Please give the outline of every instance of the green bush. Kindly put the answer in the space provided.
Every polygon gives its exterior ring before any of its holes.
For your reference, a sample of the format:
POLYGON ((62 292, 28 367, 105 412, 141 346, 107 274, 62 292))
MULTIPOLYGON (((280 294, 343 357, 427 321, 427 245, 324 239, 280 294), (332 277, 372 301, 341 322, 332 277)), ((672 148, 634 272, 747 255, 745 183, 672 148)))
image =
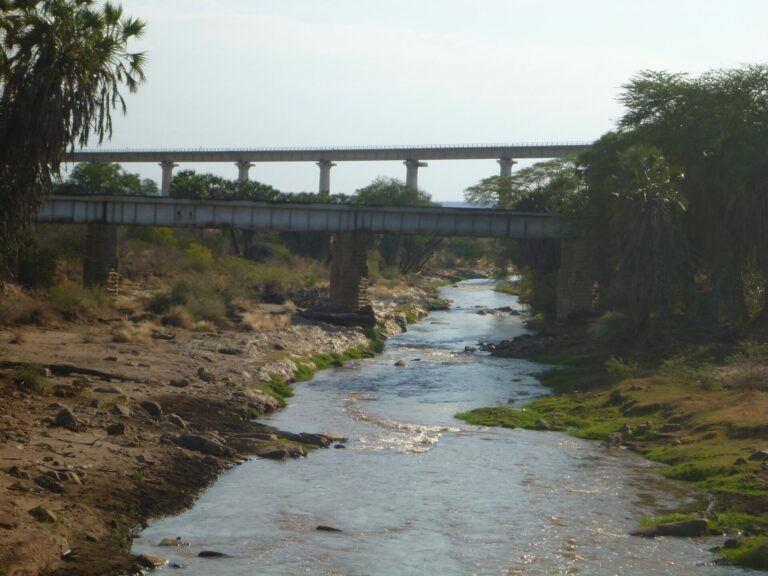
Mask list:
POLYGON ((624 362, 615 357, 610 357, 605 363, 605 369, 611 380, 615 382, 620 382, 637 376, 641 368, 636 363, 630 362, 624 362))
POLYGON ((29 363, 27 364, 22 364, 14 368, 11 374, 11 382, 19 388, 32 393, 40 395, 46 395, 49 390, 48 381, 45 368, 37 364, 29 363))
POLYGON ((54 284, 56 269, 56 255, 52 250, 40 249, 37 244, 33 242, 29 242, 19 251, 18 268, 18 279, 19 283, 28 288, 48 288, 54 284))
POLYGON ((111 307, 110 298, 102 287, 84 287, 71 282, 67 282, 50 288, 48 294, 52 308, 66 320, 72 320, 92 318, 105 311, 111 307))

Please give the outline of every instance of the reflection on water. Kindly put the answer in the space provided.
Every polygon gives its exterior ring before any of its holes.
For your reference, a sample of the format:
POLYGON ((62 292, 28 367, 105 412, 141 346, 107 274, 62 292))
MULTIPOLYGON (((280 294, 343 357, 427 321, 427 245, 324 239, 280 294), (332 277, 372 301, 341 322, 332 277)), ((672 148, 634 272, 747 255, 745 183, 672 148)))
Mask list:
POLYGON ((385 355, 319 373, 313 382, 299 385, 289 407, 269 422, 287 430, 338 433, 348 438, 347 449, 318 450, 305 460, 280 463, 255 459, 227 473, 184 515, 154 522, 135 544, 135 553, 170 554, 173 561, 185 566, 184 574, 440 575, 653 574, 714 576, 743 573, 737 569, 711 566, 710 541, 632 538, 626 535, 640 517, 662 513, 684 506, 701 507, 700 497, 687 486, 662 479, 651 463, 621 450, 610 450, 557 433, 472 427, 453 419, 453 414, 482 405, 521 403, 544 392, 533 376, 546 367, 525 361, 496 359, 464 350, 480 342, 508 338, 525 332, 517 316, 476 313, 479 307, 490 309, 517 304, 512 297, 492 292, 489 282, 473 281, 443 291, 455 303, 452 312, 438 312, 388 343, 385 355), (189 548, 170 551, 153 546, 163 538, 178 536, 192 543, 189 548), (195 558, 202 549, 215 549, 232 557, 212 561, 195 558), (341 533, 315 531, 320 524, 341 528, 341 533))

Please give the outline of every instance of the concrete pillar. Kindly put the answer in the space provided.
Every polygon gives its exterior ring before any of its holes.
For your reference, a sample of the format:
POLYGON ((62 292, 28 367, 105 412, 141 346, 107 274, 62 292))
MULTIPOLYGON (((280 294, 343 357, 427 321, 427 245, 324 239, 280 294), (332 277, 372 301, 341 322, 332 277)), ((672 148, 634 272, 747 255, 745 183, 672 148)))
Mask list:
POLYGON ((320 167, 319 188, 319 194, 323 196, 328 196, 330 193, 330 171, 332 167, 336 166, 336 164, 328 160, 321 160, 316 164, 320 167))
POLYGON ((117 256, 117 226, 113 224, 99 223, 91 223, 87 225, 86 240, 86 248, 83 269, 83 280, 85 285, 105 285, 110 271, 117 270, 118 265, 117 256))
POLYGON ((598 288, 597 281, 600 273, 597 257, 597 252, 592 241, 581 238, 562 238, 561 243, 560 266, 557 279, 557 320, 564 321, 575 314, 581 314, 594 312, 598 296, 598 288))
POLYGON ((254 166, 254 164, 250 162, 244 161, 237 161, 236 165, 238 169, 238 181, 245 181, 249 180, 249 172, 250 168, 254 166))
POLYGON ((427 167, 428 163, 419 161, 414 159, 407 159, 404 163, 407 169, 406 176, 406 187, 416 190, 418 189, 418 171, 419 167, 427 167))
POLYGON ((367 252, 368 234, 363 232, 332 233, 331 246, 332 253, 330 271, 330 299, 329 303, 331 310, 339 312, 358 312, 362 308, 370 305, 367 290, 368 283, 367 279, 368 271, 366 262, 367 252))
POLYGON ((173 169, 178 166, 178 165, 171 161, 164 161, 158 164, 162 169, 162 175, 160 195, 166 197, 170 196, 173 169))
POLYGON ((512 173, 512 168, 517 162, 512 159, 508 157, 503 157, 498 160, 500 167, 500 177, 510 177, 512 173))

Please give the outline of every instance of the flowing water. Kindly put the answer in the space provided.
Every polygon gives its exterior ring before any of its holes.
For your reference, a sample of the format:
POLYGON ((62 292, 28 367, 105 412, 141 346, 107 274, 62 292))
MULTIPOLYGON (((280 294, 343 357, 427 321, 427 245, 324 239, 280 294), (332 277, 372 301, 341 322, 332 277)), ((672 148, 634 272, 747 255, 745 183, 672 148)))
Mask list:
POLYGON ((481 406, 524 402, 546 392, 533 376, 547 367, 520 360, 492 358, 483 353, 463 351, 481 341, 497 341, 526 332, 517 316, 476 313, 480 310, 516 305, 515 298, 494 292, 490 281, 469 281, 442 291, 454 303, 451 311, 437 312, 388 342, 384 355, 318 373, 313 381, 298 385, 288 408, 267 422, 291 431, 336 432, 350 438, 345 449, 316 450, 306 459, 281 462, 254 459, 228 472, 185 514, 153 522, 135 543, 133 552, 165 556, 185 567, 180 573, 192 575, 543 575, 547 574, 674 575, 731 575, 745 571, 712 565, 712 540, 658 538, 653 540, 627 536, 640 518, 685 508, 702 509, 706 503, 689 486, 662 479, 656 466, 628 452, 574 439, 563 433, 471 427, 453 418, 454 413, 481 406), (181 537, 192 546, 176 549, 154 547, 164 537, 181 537), (195 557, 201 549, 228 553, 228 558, 202 559, 195 557), (317 525, 332 525, 344 532, 316 531, 317 525), (401 359, 407 366, 393 366, 401 359))

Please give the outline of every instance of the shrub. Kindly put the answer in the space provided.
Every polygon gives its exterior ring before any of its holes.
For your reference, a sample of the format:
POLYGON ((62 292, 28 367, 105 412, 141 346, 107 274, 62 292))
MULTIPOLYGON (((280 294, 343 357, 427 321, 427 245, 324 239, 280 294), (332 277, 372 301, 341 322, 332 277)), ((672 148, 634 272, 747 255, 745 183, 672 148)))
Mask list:
POLYGON ((636 363, 628 362, 624 362, 614 357, 611 357, 606 361, 605 366, 606 371, 610 378, 615 382, 621 382, 621 381, 633 378, 638 374, 640 367, 636 363))
POLYGON ((48 293, 50 303, 54 310, 66 320, 74 320, 94 317, 110 308, 111 304, 108 296, 104 289, 99 287, 83 287, 70 281, 50 288, 48 293))
POLYGON ((29 242, 19 251, 18 270, 18 280, 21 285, 30 288, 48 288, 54 284, 56 269, 56 255, 52 250, 40 249, 35 242, 29 242))
POLYGON ((21 389, 35 394, 46 395, 49 391, 48 381, 45 368, 41 365, 29 363, 30 364, 22 364, 14 368, 11 374, 11 382, 21 389))

